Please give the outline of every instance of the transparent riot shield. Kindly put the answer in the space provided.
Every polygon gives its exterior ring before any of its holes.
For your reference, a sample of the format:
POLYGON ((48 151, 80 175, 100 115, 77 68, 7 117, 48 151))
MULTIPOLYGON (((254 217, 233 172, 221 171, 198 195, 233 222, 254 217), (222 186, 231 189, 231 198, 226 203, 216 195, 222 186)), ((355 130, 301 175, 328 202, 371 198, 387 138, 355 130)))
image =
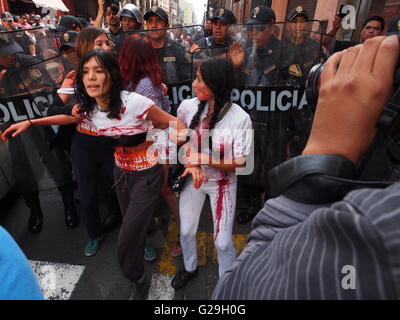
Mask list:
POLYGON ((288 72, 289 76, 287 83, 291 85, 305 85, 307 78, 309 72, 313 66, 321 62, 325 61, 327 57, 323 51, 323 45, 322 47, 323 38, 321 35, 321 26, 319 21, 295 21, 293 22, 287 22, 283 25, 281 34, 282 40, 286 42, 288 46, 288 54, 289 68, 288 72))
MULTIPOLYGON (((248 112, 253 122, 254 136, 254 170, 252 174, 246 177, 246 184, 268 190, 267 177, 269 170, 283 162, 289 158, 300 154, 306 143, 311 126, 313 115, 307 104, 305 93, 305 84, 308 68, 296 74, 293 65, 302 64, 300 60, 304 56, 296 55, 296 49, 288 37, 285 23, 258 25, 235 25, 230 27, 228 45, 225 49, 225 54, 220 56, 231 60, 235 69, 235 77, 237 81, 237 88, 233 90, 232 100, 248 112)), ((310 44, 307 48, 307 61, 303 62, 310 68, 322 59, 321 48, 320 26, 318 22, 311 22, 300 29, 306 34, 305 38, 310 44)), ((192 54, 192 68, 196 69, 202 60, 212 57, 209 48, 197 48, 192 54)), ((295 39, 299 39, 301 33, 297 31, 295 39)))
POLYGON ((143 39, 147 40, 156 50, 161 68, 163 72, 163 83, 167 85, 168 89, 168 93, 171 105, 172 114, 175 114, 177 108, 182 100, 192 97, 191 81, 192 77, 192 66, 191 53, 196 47, 194 38, 198 38, 205 34, 202 26, 187 26, 162 29, 140 30, 126 32, 120 38, 124 38, 123 43, 118 45, 119 39, 114 39, 117 43, 116 48, 119 46, 123 51, 123 44, 128 37, 143 39))
POLYGON ((28 29, 18 29, 7 33, 19 44, 23 51, 22 53, 27 55, 34 56, 40 60, 44 60, 49 59, 55 57, 59 55, 59 41, 57 38, 56 33, 53 29, 42 27, 38 27, 27 30, 28 29))
MULTIPOLYGON (((304 88, 306 84, 310 70, 316 65, 325 61, 328 58, 323 49, 323 42, 324 38, 322 34, 322 29, 320 21, 295 21, 293 22, 286 22, 282 26, 282 30, 280 35, 283 41, 287 43, 288 49, 288 57, 289 67, 287 71, 288 75, 286 85, 290 87, 295 87, 304 88)), ((290 133, 290 140, 288 148, 289 156, 295 156, 300 154, 305 146, 311 129, 313 114, 312 108, 307 104, 301 108, 293 109, 292 114, 290 133)))
POLYGON ((24 67, 19 70, 19 76, 21 85, 32 101, 31 104, 31 111, 27 109, 28 114, 30 118, 47 117, 47 112, 50 105, 53 103, 56 92, 59 86, 58 84, 60 75, 59 74, 60 69, 63 69, 65 60, 60 56, 53 58, 38 62, 24 67))
MULTIPOLYGON (((24 194, 31 194, 39 191, 61 186, 71 183, 72 177, 71 164, 65 151, 57 146, 49 148, 56 135, 54 128, 49 126, 33 126, 15 138, 9 137, 8 142, 8 148, 12 171, 16 181, 15 188, 17 192, 24 194)), ((57 88, 56 81, 58 75, 57 71, 62 63, 61 57, 41 61, 33 57, 28 58, 24 55, 17 53, 14 58, 16 62, 15 66, 8 69, 1 82, 3 93, 0 105, 1 110, 0 115, 2 131, 13 123, 29 120, 46 116, 48 107, 54 100, 57 88)))

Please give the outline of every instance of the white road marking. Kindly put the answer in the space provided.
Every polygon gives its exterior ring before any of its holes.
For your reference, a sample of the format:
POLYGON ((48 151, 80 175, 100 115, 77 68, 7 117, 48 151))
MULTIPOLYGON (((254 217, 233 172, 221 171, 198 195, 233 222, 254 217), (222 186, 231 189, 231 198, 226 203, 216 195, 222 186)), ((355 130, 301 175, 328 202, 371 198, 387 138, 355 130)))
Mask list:
POLYGON ((38 261, 37 261, 29 261, 41 287, 43 295, 46 300, 67 300, 71 298, 72 293, 84 271, 85 267, 83 266, 38 261))
POLYGON ((157 273, 153 273, 151 281, 151 284, 147 300, 173 300, 175 294, 175 290, 171 287, 171 282, 174 276, 157 273))

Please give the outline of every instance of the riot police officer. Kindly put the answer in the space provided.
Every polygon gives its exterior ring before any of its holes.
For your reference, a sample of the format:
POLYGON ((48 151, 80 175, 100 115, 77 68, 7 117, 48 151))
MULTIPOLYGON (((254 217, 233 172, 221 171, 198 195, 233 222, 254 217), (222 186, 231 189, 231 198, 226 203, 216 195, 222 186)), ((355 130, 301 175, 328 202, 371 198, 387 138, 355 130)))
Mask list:
POLYGON ((129 31, 133 31, 142 29, 143 21, 143 17, 142 13, 138 7, 134 4, 128 3, 122 9, 118 16, 120 18, 122 27, 122 33, 117 35, 113 38, 115 45, 115 49, 119 55, 119 53, 125 40, 128 35, 129 37, 129 31))
MULTIPOLYGON (((278 40, 273 36, 274 30, 274 24, 276 17, 274 11, 266 6, 262 5, 253 9, 250 14, 250 19, 245 23, 249 39, 250 47, 246 48, 241 60, 234 62, 235 67, 240 68, 241 76, 240 76, 242 85, 247 86, 264 86, 275 85, 287 77, 285 71, 288 67, 289 60, 286 54, 287 49, 287 45, 278 40)), ((231 48, 239 46, 236 42, 231 48)))
MULTIPOLYGON (((238 42, 231 45, 230 56, 239 73, 239 77, 242 87, 265 87, 278 85, 285 76, 288 65, 288 61, 286 53, 287 45, 273 36, 275 17, 274 11, 269 7, 261 5, 252 10, 246 25, 249 41, 252 45, 244 50, 238 42)), ((253 109, 249 111, 255 132, 254 149, 254 160, 255 166, 254 171, 250 176, 238 178, 238 193, 237 208, 238 214, 236 220, 239 224, 244 224, 250 221, 262 207, 262 194, 268 195, 267 174, 268 170, 286 159, 286 140, 287 116, 279 112, 267 112, 253 109)))
MULTIPOLYGON (((287 33, 283 40, 288 44, 288 52, 290 64, 288 71, 288 85, 305 85, 308 74, 312 67, 318 63, 327 60, 322 50, 322 44, 312 39, 308 31, 312 31, 312 26, 309 20, 309 14, 302 6, 298 6, 289 12, 286 27, 287 33)), ((291 137, 288 150, 290 156, 295 156, 300 154, 305 146, 311 129, 313 114, 309 108, 306 107, 301 110, 293 110, 290 128, 291 137)))
POLYGON ((327 59, 326 58, 322 51, 322 44, 310 38, 310 33, 312 25, 309 22, 309 13, 301 6, 299 6, 290 11, 288 18, 289 23, 286 24, 287 32, 285 39, 289 46, 289 56, 290 64, 288 72, 289 72, 289 78, 297 84, 305 84, 308 73, 314 65, 327 59))
MULTIPOLYGON (((236 19, 233 13, 229 10, 224 8, 219 9, 215 10, 212 19, 212 35, 198 41, 198 47, 202 49, 205 48, 211 49, 206 51, 203 50, 201 51, 209 56, 214 57, 223 54, 225 54, 227 50, 234 41, 229 35, 228 29, 231 25, 236 23, 236 19)), ((202 57, 203 59, 206 57, 202 57)))
MULTIPOLYGON (((191 76, 191 63, 190 54, 186 51, 184 47, 167 37, 167 29, 147 32, 152 46, 157 52, 162 70, 164 71, 164 76, 163 83, 170 84, 190 80, 191 76)), ((148 30, 168 28, 169 24, 168 14, 160 7, 155 6, 146 13, 144 17, 146 24, 148 30)))
MULTIPOLYGON (((22 195, 31 212, 27 228, 33 233, 41 232, 43 221, 43 215, 40 205, 39 190, 49 189, 57 186, 63 199, 66 225, 70 228, 75 228, 78 224, 78 219, 76 209, 74 205, 74 195, 72 182, 71 165, 64 152, 56 147, 52 152, 48 149, 48 144, 54 135, 50 128, 44 128, 34 127, 28 132, 9 141, 9 148, 13 172, 16 182, 16 191, 22 195)), ((29 112, 26 105, 17 96, 27 94, 27 87, 39 90, 44 87, 55 85, 45 69, 37 65, 38 59, 28 55, 22 54, 23 50, 13 39, 4 27, 0 27, 0 90, 2 98, 6 100, 3 104, 16 109, 18 113, 29 117, 29 112)), ((9 123, 2 123, 1 130, 5 129, 9 123)))

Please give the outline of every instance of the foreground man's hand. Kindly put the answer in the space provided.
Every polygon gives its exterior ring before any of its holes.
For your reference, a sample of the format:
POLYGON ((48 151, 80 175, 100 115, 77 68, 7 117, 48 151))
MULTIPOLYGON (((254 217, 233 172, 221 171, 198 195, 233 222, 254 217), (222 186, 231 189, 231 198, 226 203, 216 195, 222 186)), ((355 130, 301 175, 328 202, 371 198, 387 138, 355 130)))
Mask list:
POLYGON ((303 154, 338 154, 346 157, 356 164, 367 150, 376 135, 376 124, 386 105, 393 93, 393 75, 399 59, 399 36, 390 37, 378 37, 368 40, 363 44, 333 55, 328 61, 321 76, 320 94, 310 137, 303 154))

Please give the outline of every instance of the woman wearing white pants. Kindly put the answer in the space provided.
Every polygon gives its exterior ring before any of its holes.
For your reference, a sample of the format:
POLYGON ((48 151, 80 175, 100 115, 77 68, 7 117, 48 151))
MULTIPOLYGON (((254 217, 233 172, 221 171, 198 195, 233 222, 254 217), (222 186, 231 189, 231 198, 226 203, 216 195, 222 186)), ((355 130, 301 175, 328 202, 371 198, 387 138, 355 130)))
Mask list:
POLYGON ((200 216, 206 195, 210 196, 214 227, 214 241, 218 253, 219 273, 220 277, 230 267, 236 257, 236 253, 232 240, 232 228, 235 214, 237 181, 236 169, 245 166, 245 157, 249 154, 251 145, 251 120, 247 113, 238 105, 230 102, 230 98, 234 83, 232 78, 233 68, 229 60, 223 59, 211 59, 203 62, 197 72, 197 77, 193 83, 196 98, 182 102, 178 110, 177 116, 191 129, 189 134, 190 140, 185 146, 185 165, 186 169, 183 176, 191 175, 187 180, 181 192, 179 201, 181 224, 180 236, 185 268, 174 277, 171 284, 175 289, 180 289, 191 279, 195 276, 198 270, 197 247, 196 235, 200 216))

